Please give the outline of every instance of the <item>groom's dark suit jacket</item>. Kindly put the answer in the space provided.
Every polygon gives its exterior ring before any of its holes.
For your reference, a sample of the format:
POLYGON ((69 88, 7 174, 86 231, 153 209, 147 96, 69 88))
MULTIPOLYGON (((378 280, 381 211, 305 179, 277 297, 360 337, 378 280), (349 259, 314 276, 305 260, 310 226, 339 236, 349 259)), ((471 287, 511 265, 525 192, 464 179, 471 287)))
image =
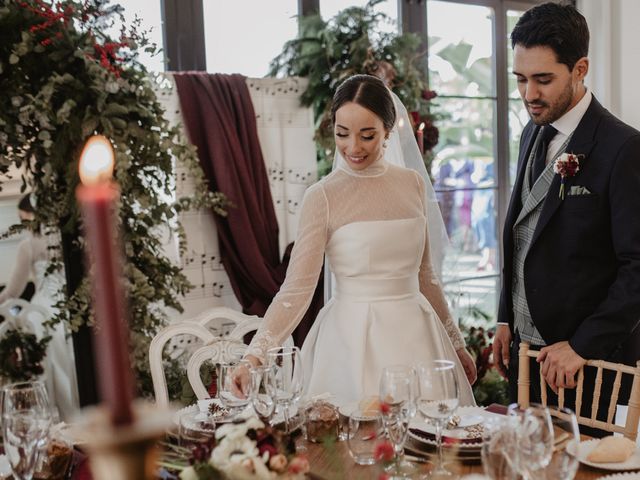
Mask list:
MULTIPOLYGON (((560 175, 555 175, 543 205, 542 210, 524 266, 524 285, 532 320, 548 345, 567 340, 578 355, 588 359, 603 359, 634 364, 640 355, 640 132, 618 120, 594 98, 569 142, 566 152, 585 155, 580 161, 580 169, 575 176, 566 179, 564 201, 559 197, 560 175), (572 186, 587 187, 589 194, 569 195, 572 186)), ((507 214, 504 231, 504 269, 498 321, 508 323, 513 331, 514 319, 512 298, 513 252, 513 226, 522 207, 521 196, 526 165, 539 127, 530 122, 525 128, 521 137, 517 177, 507 214)))

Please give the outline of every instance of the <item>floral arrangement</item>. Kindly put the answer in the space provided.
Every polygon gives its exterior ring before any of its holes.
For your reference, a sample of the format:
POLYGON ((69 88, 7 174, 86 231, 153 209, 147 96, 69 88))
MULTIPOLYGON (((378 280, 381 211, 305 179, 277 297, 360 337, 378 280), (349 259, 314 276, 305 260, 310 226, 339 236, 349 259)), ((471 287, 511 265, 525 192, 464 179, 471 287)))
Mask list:
POLYGON ((431 157, 430 151, 437 143, 439 134, 431 111, 432 101, 437 95, 427 87, 425 59, 427 51, 420 51, 421 39, 413 33, 398 34, 385 31, 383 24, 392 22, 385 14, 374 11, 374 7, 384 0, 369 0, 364 7, 348 7, 326 22, 319 14, 299 17, 299 37, 286 43, 281 54, 272 61, 269 75, 300 76, 309 79, 308 87, 301 97, 302 104, 313 108, 317 127, 315 137, 318 148, 319 169, 321 174, 330 170, 335 147, 330 116, 331 101, 336 88, 346 78, 355 74, 368 74, 378 76, 395 92, 410 112, 415 133, 423 123, 423 152, 428 169, 431 157))
POLYGON ((585 157, 582 154, 578 155, 570 153, 563 153, 555 160, 553 168, 554 173, 561 175, 561 184, 559 193, 559 197, 564 201, 565 193, 565 186, 566 178, 575 176, 580 169, 580 160, 585 157))
POLYGON ((9 329, 0 340, 0 377, 8 380, 12 382, 27 381, 32 380, 43 374, 44 370, 42 364, 45 357, 47 345, 50 337, 45 337, 40 340, 34 334, 25 332, 19 329, 9 329))
POLYGON ((210 480, 224 478, 231 480, 255 480, 284 479, 292 480, 302 478, 310 469, 308 460, 303 456, 295 453, 295 436, 287 435, 276 429, 265 425, 254 416, 240 421, 224 424, 216 429, 215 438, 210 443, 197 445, 193 450, 189 461, 190 465, 180 472, 180 480, 210 480))
MULTIPOLYGON (((125 28, 120 5, 109 5, 109 0, 0 0, 0 165, 0 174, 6 174, 12 165, 23 172, 23 190, 32 189, 36 202, 35 221, 43 234, 62 234, 62 246, 55 251, 51 269, 60 268, 64 257, 68 265, 81 261, 83 240, 74 192, 78 183, 78 160, 84 142, 91 134, 103 134, 112 141, 116 155, 114 176, 120 187, 119 222, 120 236, 124 244, 126 287, 129 297, 135 299, 131 306, 131 351, 142 393, 152 393, 147 354, 151 337, 166 324, 166 308, 182 311, 179 298, 192 288, 179 267, 165 256, 162 236, 171 227, 182 240, 185 236, 177 219, 180 212, 207 206, 224 216, 227 205, 225 197, 211 191, 206 184, 195 150, 181 135, 180 130, 169 125, 154 92, 153 84, 162 80, 152 77, 137 59, 138 51, 154 52, 155 48, 138 29, 139 21, 125 28), (195 197, 173 198, 173 167, 176 161, 188 167, 195 180, 195 197), (121 27, 116 39, 106 32, 121 27)), ((88 282, 85 274, 83 279, 69 285, 52 324, 63 320, 72 331, 92 322, 88 282)))

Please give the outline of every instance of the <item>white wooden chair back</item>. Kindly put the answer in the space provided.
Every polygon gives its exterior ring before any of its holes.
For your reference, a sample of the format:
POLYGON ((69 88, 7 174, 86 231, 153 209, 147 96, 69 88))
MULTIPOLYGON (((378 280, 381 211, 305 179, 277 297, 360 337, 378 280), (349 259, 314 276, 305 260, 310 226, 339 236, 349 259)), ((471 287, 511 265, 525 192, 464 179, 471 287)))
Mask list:
MULTIPOLYGON (((216 338, 210 343, 199 348, 190 358, 187 367, 187 373, 190 384, 194 392, 199 400, 211 398, 201 379, 200 372, 202 364, 207 361, 213 364, 227 363, 235 361, 241 358, 245 353, 247 346, 244 342, 244 336, 258 329, 262 320, 260 317, 245 316, 244 320, 239 323, 230 333, 226 338, 216 338)), ((286 346, 293 346, 293 339, 290 335, 283 344, 286 346)))
MULTIPOLYGON (((635 442, 637 437, 640 415, 640 360, 634 367, 623 364, 607 362, 602 360, 587 360, 586 365, 582 367, 578 373, 576 392, 576 417, 579 424, 613 433, 621 433, 626 437, 635 442), (621 386, 622 374, 633 376, 633 380, 626 418, 624 426, 615 425, 615 417, 617 402, 621 386), (612 371, 616 373, 607 412, 607 420, 603 421, 596 418, 600 403, 603 374, 604 370, 612 371), (597 368, 591 411, 591 415, 587 417, 580 415, 584 392, 583 388, 585 368, 597 368)), ((529 358, 537 358, 540 352, 536 350, 532 350, 527 343, 520 343, 519 350, 518 395, 518 403, 522 408, 530 405, 530 386, 531 382, 529 358)), ((540 384, 542 404, 547 406, 547 383, 540 372, 540 384)), ((558 392, 558 407, 564 407, 564 388, 560 388, 558 392)), ((551 405, 549 409, 552 415, 560 416, 562 415, 551 405)))
POLYGON ((4 317, 4 321, 0 325, 0 338, 9 330, 19 328, 26 332, 33 333, 40 339, 43 331, 42 322, 48 320, 49 312, 42 306, 28 302, 23 299, 7 299, 0 307, 0 316, 4 317), (39 325, 34 324, 40 319, 39 325))
POLYGON ((214 340, 216 337, 208 328, 197 321, 187 320, 174 324, 170 325, 164 328, 152 339, 149 350, 149 362, 156 403, 159 407, 167 407, 169 402, 167 385, 163 362, 163 351, 165 346, 168 341, 177 336, 191 335, 196 337, 206 344, 214 340))

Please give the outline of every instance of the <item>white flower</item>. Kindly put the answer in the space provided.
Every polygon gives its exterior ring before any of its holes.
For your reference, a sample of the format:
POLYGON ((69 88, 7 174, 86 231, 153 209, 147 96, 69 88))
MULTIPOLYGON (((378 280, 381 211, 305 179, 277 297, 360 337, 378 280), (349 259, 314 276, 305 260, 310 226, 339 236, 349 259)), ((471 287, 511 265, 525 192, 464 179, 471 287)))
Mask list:
POLYGON ((105 90, 109 93, 113 94, 117 93, 120 87, 116 81, 108 81, 105 85, 105 90))
POLYGON ((244 436, 238 437, 234 437, 226 436, 212 452, 211 459, 212 464, 220 468, 225 468, 230 464, 240 462, 247 458, 258 458, 259 452, 256 442, 244 436))
POLYGON ((179 478, 182 480, 199 480, 196 472, 194 468, 195 467, 190 466, 181 471, 179 478))
POLYGON ((227 423, 216 429, 216 439, 220 440, 228 436, 236 438, 241 437, 245 437, 249 429, 253 429, 257 430, 265 427, 264 425, 257 417, 251 417, 241 423, 227 423))

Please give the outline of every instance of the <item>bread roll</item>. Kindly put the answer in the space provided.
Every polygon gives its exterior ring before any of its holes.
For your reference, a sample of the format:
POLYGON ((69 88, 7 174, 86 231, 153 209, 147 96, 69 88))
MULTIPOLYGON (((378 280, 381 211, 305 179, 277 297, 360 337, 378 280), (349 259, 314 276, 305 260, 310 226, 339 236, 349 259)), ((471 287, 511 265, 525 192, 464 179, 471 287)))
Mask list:
POLYGON ((601 439, 593 450, 587 455, 587 460, 594 463, 617 463, 624 462, 632 456, 636 447, 635 443, 625 437, 619 436, 608 436, 601 439))

